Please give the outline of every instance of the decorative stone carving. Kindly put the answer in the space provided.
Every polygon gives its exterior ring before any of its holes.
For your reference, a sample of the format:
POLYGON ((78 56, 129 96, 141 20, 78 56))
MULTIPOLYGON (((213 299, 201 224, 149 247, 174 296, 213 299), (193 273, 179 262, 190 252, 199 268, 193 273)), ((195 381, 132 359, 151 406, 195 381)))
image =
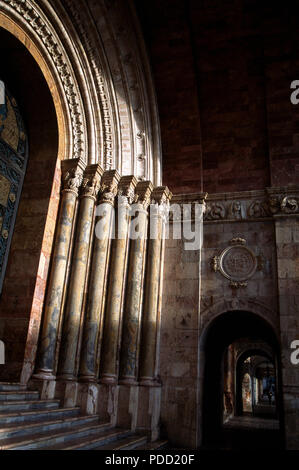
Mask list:
POLYGON ((83 181, 83 174, 85 167, 85 163, 80 159, 72 159, 68 160, 64 160, 62 164, 62 169, 63 191, 70 191, 75 192, 78 196, 78 191, 83 181))
POLYGON ((211 261, 213 271, 215 272, 219 271, 224 277, 230 280, 230 286, 234 288, 245 287, 247 286, 247 281, 253 276, 257 269, 258 265, 258 261, 256 256, 249 248, 245 246, 246 242, 244 239, 239 238, 235 238, 231 240, 229 247, 225 248, 219 256, 214 256, 211 261))
POLYGON ((32 29, 46 49, 51 58, 62 85, 71 121, 70 129, 72 133, 73 147, 73 158, 84 157, 85 147, 85 143, 83 127, 84 114, 79 90, 74 78, 74 74, 63 46, 53 26, 35 3, 29 0, 3 0, 0 3, 5 4, 14 10, 15 14, 20 15, 22 21, 26 23, 32 29))
POLYGON ((117 194, 119 179, 120 181, 120 176, 118 172, 115 170, 111 170, 105 172, 102 179, 102 183, 100 191, 100 195, 99 202, 102 203, 108 203, 112 205, 113 207, 115 199, 115 198, 117 194))
POLYGON ((151 182, 149 181, 145 181, 143 182, 139 182, 137 185, 136 189, 135 202, 142 205, 145 209, 147 209, 150 203, 151 199, 151 194, 153 190, 153 186, 151 182))
MULTIPOLYGON (((64 0, 64 4, 74 21, 76 25, 81 41, 85 45, 85 49, 88 55, 89 61, 94 77, 94 81, 96 88, 97 95, 99 99, 101 106, 99 106, 101 117, 103 137, 102 137, 104 149, 104 160, 103 165, 105 170, 109 170, 115 165, 113 133, 111 129, 115 129, 115 125, 110 97, 110 91, 107 84, 107 80, 102 69, 103 66, 99 51, 93 34, 91 34, 91 26, 92 22, 88 19, 86 13, 82 14, 85 10, 81 6, 79 1, 74 2, 70 0, 64 0)), ((105 70, 107 77, 109 72, 105 70)))
POLYGON ((225 218, 226 212, 224 205, 219 202, 215 202, 217 203, 207 203, 206 208, 204 219, 207 220, 220 220, 225 218))
POLYGON ((296 199, 296 198, 285 196, 282 200, 280 206, 282 212, 289 213, 295 213, 299 212, 299 198, 296 199))
POLYGON ((240 220, 245 218, 244 213, 244 209, 242 203, 239 201, 231 201, 233 202, 229 205, 228 212, 228 218, 231 219, 235 219, 240 220))
POLYGON ((85 172, 82 185, 82 196, 87 197, 91 197, 95 199, 96 199, 98 192, 100 188, 101 177, 103 172, 102 168, 98 165, 91 165, 89 166, 88 166, 85 172))
POLYGON ((270 213, 269 208, 266 202, 267 201, 263 201, 257 200, 251 203, 248 208, 247 213, 248 217, 251 218, 261 218, 269 216, 270 213))
POLYGON ((119 186, 118 193, 117 193, 119 197, 125 198, 131 205, 135 198, 135 188, 137 183, 137 179, 133 176, 123 176, 121 179, 119 186))

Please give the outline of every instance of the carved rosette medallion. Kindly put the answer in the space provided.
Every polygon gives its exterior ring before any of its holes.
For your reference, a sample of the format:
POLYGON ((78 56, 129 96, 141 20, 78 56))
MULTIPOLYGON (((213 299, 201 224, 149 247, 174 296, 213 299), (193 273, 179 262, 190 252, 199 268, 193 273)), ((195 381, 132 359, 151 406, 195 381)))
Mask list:
POLYGON ((225 248, 220 255, 212 258, 212 267, 215 272, 219 271, 222 275, 230 281, 230 286, 234 288, 245 287, 247 286, 247 282, 255 273, 258 267, 258 260, 256 256, 246 245, 246 240, 238 238, 231 240, 229 247, 225 248))

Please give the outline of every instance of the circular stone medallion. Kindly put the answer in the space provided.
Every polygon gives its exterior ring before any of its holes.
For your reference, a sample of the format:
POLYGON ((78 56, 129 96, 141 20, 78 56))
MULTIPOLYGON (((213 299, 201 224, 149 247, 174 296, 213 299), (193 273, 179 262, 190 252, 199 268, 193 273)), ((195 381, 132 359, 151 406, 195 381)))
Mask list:
POLYGON ((221 273, 227 278, 233 281, 245 281, 252 277, 256 270, 257 266, 257 261, 255 255, 247 247, 240 245, 226 248, 220 256, 220 261, 219 265, 221 273))

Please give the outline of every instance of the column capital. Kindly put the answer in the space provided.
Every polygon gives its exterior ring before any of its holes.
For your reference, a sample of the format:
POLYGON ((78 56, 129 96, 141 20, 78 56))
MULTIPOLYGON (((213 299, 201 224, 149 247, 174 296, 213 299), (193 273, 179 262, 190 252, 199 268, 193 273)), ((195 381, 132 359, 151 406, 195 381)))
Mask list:
POLYGON ((102 177, 99 202, 102 203, 108 203, 114 206, 114 202, 116 194, 117 194, 118 186, 120 180, 120 176, 117 170, 107 170, 109 171, 105 171, 102 177))
POLYGON ((149 181, 141 181, 143 182, 138 182, 135 192, 135 203, 140 204, 142 205, 144 209, 147 209, 151 201, 151 196, 153 189, 153 184, 149 181))
POLYGON ((167 186, 160 186, 153 189, 151 200, 152 198, 152 204, 157 204, 161 205, 165 204, 169 204, 170 201, 172 197, 172 193, 171 192, 167 186))
POLYGON ((61 161, 62 175, 63 187, 63 191, 68 192, 72 192, 78 195, 79 187, 81 186, 83 179, 83 175, 86 165, 84 161, 80 158, 75 159, 70 159, 61 161))
POLYGON ((121 177, 118 190, 118 196, 126 198, 129 203, 131 204, 133 202, 135 194, 135 188, 137 184, 137 180, 135 176, 129 175, 131 176, 125 176, 121 177))
POLYGON ((99 164, 93 164, 87 166, 84 172, 81 193, 81 197, 90 197, 96 199, 98 192, 100 188, 101 179, 103 172, 103 170, 99 164))

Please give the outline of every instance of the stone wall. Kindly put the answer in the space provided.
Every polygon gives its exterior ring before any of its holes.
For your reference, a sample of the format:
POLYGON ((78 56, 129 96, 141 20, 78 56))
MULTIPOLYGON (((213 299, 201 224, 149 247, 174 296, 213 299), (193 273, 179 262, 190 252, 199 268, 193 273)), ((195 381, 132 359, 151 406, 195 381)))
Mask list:
POLYGON ((292 352, 291 343, 295 340, 299 341, 299 321, 298 317, 299 297, 299 222, 298 218, 283 216, 285 217, 277 217, 275 221, 276 246, 277 254, 278 291, 280 318, 281 341, 282 355, 282 368, 283 390, 286 430, 286 445, 288 449, 299 449, 299 416, 298 412, 299 396, 299 365, 292 364, 290 357, 292 352))
MULTIPOLYGON (((208 196, 204 218, 202 251, 184 251, 183 241, 169 239, 166 243, 161 340, 161 378, 163 386, 161 416, 162 427, 174 444, 191 447, 200 444, 202 436, 201 419, 204 349, 206 327, 220 315, 226 312, 248 312, 261 318, 278 343, 282 343, 282 353, 278 360, 282 359, 282 389, 285 411, 285 431, 289 448, 299 447, 296 436, 298 421, 296 407, 298 402, 297 371, 290 362, 290 342, 298 337, 298 325, 296 321, 296 310, 298 302, 297 237, 297 215, 287 216, 288 211, 298 212, 297 189, 278 188, 274 190, 208 196), (244 278, 229 274, 220 254, 236 246, 257 260, 252 274, 244 278), (294 204, 292 210, 289 205, 291 200, 294 204), (235 216, 232 207, 238 208, 235 216)), ((172 202, 197 202, 199 195, 175 196, 172 202)), ((229 331, 223 330, 223 337, 229 336, 229 331)))

